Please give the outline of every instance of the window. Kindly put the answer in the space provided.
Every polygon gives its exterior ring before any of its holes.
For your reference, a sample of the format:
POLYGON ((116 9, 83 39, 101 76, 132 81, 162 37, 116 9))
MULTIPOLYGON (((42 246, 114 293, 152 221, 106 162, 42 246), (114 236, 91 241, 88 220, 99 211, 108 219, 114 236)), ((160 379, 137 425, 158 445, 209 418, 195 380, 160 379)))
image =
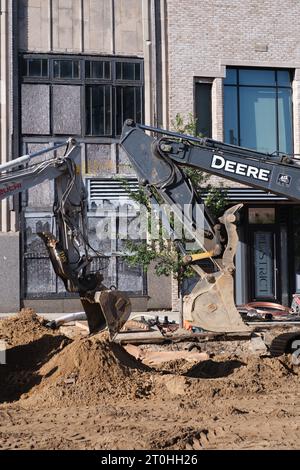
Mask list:
POLYGON ((86 110, 86 134, 91 136, 110 135, 120 135, 124 122, 127 118, 131 118, 138 122, 142 122, 143 106, 143 92, 142 69, 142 62, 112 61, 111 63, 104 61, 100 62, 94 61, 88 61, 86 64, 86 81, 93 80, 93 85, 87 86, 85 94, 86 98, 85 108, 86 110))
POLYGON ((224 84, 224 126, 225 142, 270 153, 279 152, 292 154, 293 150, 292 119, 292 100, 291 73, 287 70, 228 68, 224 84))
POLYGON ((47 78, 49 75, 48 60, 46 59, 28 59, 23 61, 22 67, 24 76, 27 77, 47 78))
POLYGON ((87 79, 105 79, 110 80, 111 78, 111 66, 110 62, 106 61, 95 61, 87 60, 85 63, 85 75, 87 79))
POLYGON ((202 82, 195 82, 195 108, 196 126, 197 134, 206 137, 212 137, 212 108, 211 97, 212 83, 202 82))
POLYGON ((23 65, 22 96, 22 114, 23 118, 22 127, 22 135, 74 135, 79 136, 114 137, 120 135, 124 121, 128 118, 132 118, 137 122, 141 122, 143 114, 143 61, 139 59, 128 60, 117 58, 97 58, 66 56, 46 56, 29 54, 22 57, 23 65), (43 95, 38 97, 39 101, 33 102, 30 97, 35 95, 41 82, 45 88, 44 93, 48 100, 46 104, 43 95), (35 115, 39 116, 32 125, 32 119, 35 115), (41 126, 40 121, 46 122, 41 126))
POLYGON ((86 86, 86 135, 111 135, 112 131, 111 115, 112 101, 112 91, 111 86, 101 85, 95 86, 86 86))
POLYGON ((24 269, 22 270, 23 274, 23 284, 24 292, 27 297, 38 297, 44 294, 56 294, 59 290, 59 286, 61 286, 61 282, 54 273, 45 245, 37 234, 44 231, 49 232, 53 230, 54 224, 53 215, 45 213, 42 217, 37 217, 33 214, 26 214, 23 221, 23 263, 24 269))
MULTIPOLYGON (((126 250, 126 239, 140 241, 144 235, 138 205, 128 197, 128 193, 120 183, 111 179, 95 179, 93 178, 89 180, 88 189, 90 202, 89 207, 88 227, 89 239, 91 246, 104 254, 108 258, 104 259, 94 259, 92 266, 92 270, 97 270, 97 263, 105 263, 103 271, 105 281, 108 286, 115 285, 118 289, 136 294, 143 295, 147 294, 146 278, 141 267, 132 267, 124 260, 122 255, 126 250)), ((136 179, 129 179, 128 182, 132 191, 138 190, 138 183, 136 179)), ((93 251, 89 253, 93 258, 93 251)))
POLYGON ((142 101, 141 90, 139 87, 127 86, 128 87, 117 86, 116 89, 116 126, 117 134, 120 135, 121 133, 122 127, 126 119, 130 117, 136 122, 141 122, 142 117, 141 112, 142 107, 141 106, 142 101))
POLYGON ((53 72, 54 78, 62 78, 75 79, 79 78, 80 72, 79 60, 54 60, 53 67, 53 72))
POLYGON ((141 78, 141 66, 139 63, 125 62, 117 62, 116 65, 116 79, 119 80, 135 80, 139 81, 141 78))

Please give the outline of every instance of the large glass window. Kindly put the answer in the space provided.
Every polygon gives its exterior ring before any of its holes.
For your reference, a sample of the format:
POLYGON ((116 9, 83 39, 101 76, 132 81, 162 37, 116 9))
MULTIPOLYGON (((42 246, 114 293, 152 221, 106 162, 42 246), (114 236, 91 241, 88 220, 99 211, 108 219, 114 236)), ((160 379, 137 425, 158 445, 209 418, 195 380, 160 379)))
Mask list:
POLYGON ((293 152, 292 117, 292 100, 291 73, 287 70, 257 69, 246 69, 228 68, 224 84, 224 120, 225 142, 270 153, 279 152, 290 154, 293 152))
POLYGON ((114 137, 120 135, 124 121, 128 118, 132 118, 137 122, 141 122, 143 113, 143 61, 139 59, 101 58, 94 58, 65 55, 57 57, 38 54, 27 54, 22 57, 23 78, 22 83, 22 116, 25 116, 22 125, 22 135, 70 135, 106 137, 114 137), (33 97, 41 82, 47 91, 48 99, 48 105, 42 101, 30 101, 29 90, 33 97), (47 129, 40 125, 40 121, 45 122, 47 116, 47 129), (33 117, 28 115, 28 109, 33 109, 33 117), (36 113, 38 115, 37 124, 33 125, 36 113))
MULTIPOLYGON (((72 135, 80 138, 82 155, 81 160, 86 162, 85 171, 90 174, 104 176, 112 183, 111 174, 132 174, 133 170, 126 155, 119 146, 111 145, 113 139, 120 134, 125 119, 132 118, 137 122, 143 122, 143 60, 135 58, 83 56, 64 54, 23 54, 20 59, 20 68, 23 72, 21 81, 22 131, 24 146, 24 154, 33 152, 50 145, 55 141, 59 142, 72 135)), ((54 181, 48 181, 22 195, 22 207, 26 208, 22 214, 23 277, 22 282, 23 296, 27 298, 60 297, 73 297, 67 293, 61 280, 55 275, 48 256, 40 239, 36 234, 40 231, 49 231, 57 233, 52 213, 54 194, 54 181)), ((113 285, 122 290, 127 290, 139 295, 146 294, 146 285, 144 273, 141 267, 133 268, 124 262, 122 255, 124 250, 122 234, 122 229, 125 222, 122 217, 107 218, 106 212, 113 209, 118 211, 125 194, 112 194, 107 186, 100 197, 96 186, 96 198, 88 215, 88 237, 91 245, 105 253, 106 259, 95 257, 91 267, 92 271, 99 270, 103 273, 107 287, 113 285), (112 231, 116 236, 111 237, 109 223, 113 224, 112 231), (100 229, 103 237, 98 237, 100 229)), ((96 256, 91 249, 90 256, 96 256)), ((59 156, 64 150, 55 153, 59 156)), ((129 229, 136 228, 133 223, 129 229)))

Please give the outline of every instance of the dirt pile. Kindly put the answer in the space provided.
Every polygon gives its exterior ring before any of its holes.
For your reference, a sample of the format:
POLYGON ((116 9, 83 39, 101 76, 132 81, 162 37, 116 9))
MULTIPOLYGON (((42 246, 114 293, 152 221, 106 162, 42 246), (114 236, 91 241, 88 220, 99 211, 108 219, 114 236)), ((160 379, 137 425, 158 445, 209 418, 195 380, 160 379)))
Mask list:
POLYGON ((112 395, 122 397, 129 397, 141 398, 150 394, 152 390, 152 385, 151 369, 138 361, 130 355, 120 346, 109 341, 107 333, 103 333, 89 338, 83 338, 77 339, 66 347, 43 366, 39 369, 40 383, 25 397, 32 401, 54 403, 62 405, 74 405, 83 404, 88 405, 97 404, 101 400, 112 395))
POLYGON ((37 316, 33 310, 29 309, 21 311, 18 315, 6 319, 0 322, 0 340, 4 341, 6 348, 6 365, 0 365, 0 402, 7 401, 14 401, 20 398, 21 395, 32 388, 40 379, 38 369, 50 359, 54 355, 68 344, 69 340, 64 336, 45 327, 45 321, 37 316))
POLYGON ((268 393, 282 387, 288 390, 298 391, 300 382, 300 374, 299 367, 292 365, 291 356, 286 355, 279 358, 263 357, 228 357, 220 356, 198 364, 193 367, 183 375, 185 380, 184 388, 186 393, 192 395, 214 397, 223 397, 252 395, 268 393))
POLYGON ((278 358, 266 357, 262 358, 252 357, 248 357, 247 360, 246 366, 236 369, 231 378, 231 384, 235 389, 239 388, 249 393, 267 393, 271 390, 275 390, 283 384, 288 388, 296 390, 300 382, 299 367, 293 365, 291 355, 286 355, 278 358))
POLYGON ((45 320, 40 317, 31 309, 23 309, 19 314, 12 316, 0 321, 0 340, 6 341, 7 347, 11 347, 29 343, 39 339, 45 334, 50 334, 55 335, 55 333, 45 327, 45 320))

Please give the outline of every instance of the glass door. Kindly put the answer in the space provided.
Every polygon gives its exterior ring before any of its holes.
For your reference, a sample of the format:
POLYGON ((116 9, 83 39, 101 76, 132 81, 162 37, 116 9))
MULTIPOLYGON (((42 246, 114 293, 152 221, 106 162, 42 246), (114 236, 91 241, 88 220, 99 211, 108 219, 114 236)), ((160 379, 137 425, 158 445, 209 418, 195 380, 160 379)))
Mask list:
POLYGON ((252 289, 254 300, 274 300, 278 297, 277 286, 277 275, 276 252, 276 236, 274 232, 260 229, 258 230, 254 230, 252 235, 253 237, 253 282, 252 289))
POLYGON ((258 208, 248 208, 249 232, 249 256, 250 260, 249 279, 249 286, 250 300, 255 301, 279 301, 281 294, 278 281, 280 260, 279 255, 279 231, 275 219, 275 208, 269 207, 262 207, 258 208))

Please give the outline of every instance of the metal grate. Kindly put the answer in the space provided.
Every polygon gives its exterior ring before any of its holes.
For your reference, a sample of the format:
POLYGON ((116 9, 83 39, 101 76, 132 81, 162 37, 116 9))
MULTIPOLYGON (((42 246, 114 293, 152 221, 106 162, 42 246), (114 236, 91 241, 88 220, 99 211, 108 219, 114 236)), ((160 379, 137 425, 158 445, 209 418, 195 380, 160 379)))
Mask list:
MULTIPOLYGON (((95 178, 88 180, 89 201, 94 201, 106 199, 112 200, 110 199, 128 198, 128 192, 125 186, 120 180, 116 179, 104 179, 95 178)), ((139 186, 137 178, 134 178, 125 180, 129 190, 135 192, 137 191, 139 186)))
MULTIPOLYGON (((266 201, 264 202, 273 201, 277 202, 280 201, 288 201, 287 198, 270 193, 264 191, 259 189, 251 188, 224 188, 227 194, 226 196, 229 201, 236 202, 251 202, 266 201)), ((205 190, 202 194, 203 199, 207 196, 207 192, 205 190)))
MULTIPOLYGON (((111 199, 128 198, 128 193, 124 185, 119 179, 93 178, 88 180, 89 195, 90 201, 95 201, 103 199, 111 199)), ((228 201, 237 202, 266 201, 264 202, 273 201, 277 202, 280 201, 288 201, 287 198, 263 191, 263 190, 252 188, 224 188, 226 191, 228 201)), ((126 180, 130 191, 137 191, 139 186, 137 178, 131 178, 126 180)), ((207 191, 204 190, 202 194, 203 199, 207 196, 207 191)))

